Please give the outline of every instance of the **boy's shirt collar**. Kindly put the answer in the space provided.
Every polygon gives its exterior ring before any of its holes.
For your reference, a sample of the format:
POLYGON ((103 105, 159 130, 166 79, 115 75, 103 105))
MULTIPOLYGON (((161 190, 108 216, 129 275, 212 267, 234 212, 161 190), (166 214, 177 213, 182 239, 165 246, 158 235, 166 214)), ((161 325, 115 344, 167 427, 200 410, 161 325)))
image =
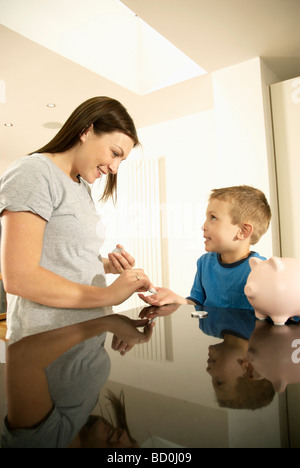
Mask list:
POLYGON ((236 267, 241 264, 248 260, 249 258, 255 254, 254 250, 253 252, 252 250, 247 257, 240 260, 236 262, 228 264, 221 261, 221 256, 218 252, 217 254, 217 258, 219 265, 223 267, 224 268, 232 268, 236 267))

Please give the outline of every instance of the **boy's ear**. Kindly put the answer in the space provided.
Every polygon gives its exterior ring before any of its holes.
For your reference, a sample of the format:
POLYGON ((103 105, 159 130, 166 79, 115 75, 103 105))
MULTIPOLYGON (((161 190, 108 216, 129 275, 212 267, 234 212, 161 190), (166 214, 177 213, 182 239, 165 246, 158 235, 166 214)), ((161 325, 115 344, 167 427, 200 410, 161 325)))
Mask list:
POLYGON ((244 359, 238 359, 238 362, 242 368, 243 372, 245 377, 247 377, 252 380, 254 379, 254 369, 252 364, 246 360, 244 359))
POLYGON ((237 235, 238 239, 243 240, 248 239, 250 238, 252 234, 254 229, 252 224, 248 223, 243 223, 245 224, 240 225, 240 229, 237 235))

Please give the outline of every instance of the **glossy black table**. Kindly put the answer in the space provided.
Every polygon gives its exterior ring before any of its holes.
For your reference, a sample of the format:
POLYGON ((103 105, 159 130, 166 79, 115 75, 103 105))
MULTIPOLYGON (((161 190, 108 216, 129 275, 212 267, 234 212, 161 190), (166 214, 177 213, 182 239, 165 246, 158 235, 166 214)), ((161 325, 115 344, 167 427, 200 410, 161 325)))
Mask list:
MULTIPOLYGON (((106 387, 116 392, 124 391, 129 427, 142 448, 204 448, 208 447, 227 448, 249 447, 254 448, 275 448, 300 447, 299 443, 300 349, 300 325, 290 323, 282 327, 274 326, 270 321, 262 322, 256 320, 253 312, 243 310, 205 309, 188 306, 167 306, 162 308, 140 307, 123 313, 132 318, 157 312, 164 315, 157 318, 153 336, 149 343, 134 347, 125 357, 110 349, 110 336, 106 347, 112 360, 112 370, 106 387)), ((101 407, 105 407, 105 388, 100 401, 101 407)))

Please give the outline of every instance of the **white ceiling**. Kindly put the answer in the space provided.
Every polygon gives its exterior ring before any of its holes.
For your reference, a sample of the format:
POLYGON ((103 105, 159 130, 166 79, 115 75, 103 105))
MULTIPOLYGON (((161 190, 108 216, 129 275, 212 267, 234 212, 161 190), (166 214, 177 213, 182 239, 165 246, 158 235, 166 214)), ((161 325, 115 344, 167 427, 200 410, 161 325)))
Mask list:
POLYGON ((146 23, 119 0, 98 0, 72 1, 72 9, 70 13, 70 0, 44 0, 43 2, 35 0, 12 0, 8 1, 0 0, 1 19, 2 24, 25 37, 102 76, 138 94, 142 95, 191 78, 206 73, 202 68, 146 23), (126 69, 126 73, 121 72, 126 69))
MULTIPOLYGON (((10 161, 39 147, 53 137, 59 126, 79 103, 95 95, 108 95, 116 98, 125 104, 139 127, 212 107, 213 101, 211 82, 211 72, 259 56, 263 58, 280 80, 300 76, 300 35, 299 30, 300 0, 122 0, 125 5, 208 73, 142 96, 108 79, 87 64, 79 65, 74 58, 71 60, 27 37, 8 26, 3 21, 0 30, 0 174, 6 168, 10 161), (45 107, 48 102, 54 102, 57 106, 52 109, 45 107), (4 122, 13 122, 14 126, 10 128, 4 127, 4 122)), ((110 59, 120 65, 119 73, 125 75, 128 71, 122 56, 118 56, 118 46, 110 59)), ((21 16, 28 27, 41 20, 33 14, 21 16)), ((85 45, 86 54, 96 54, 97 42, 90 36, 90 47, 85 45)), ((83 37, 79 20, 71 33, 77 35, 77 45, 83 37)), ((64 24, 62 13, 57 6, 56 17, 60 27, 64 24)), ((13 3, 0 0, 0 20, 1 9, 13 3)), ((71 16, 74 3, 81 0, 68 0, 71 16)), ((86 8, 84 16, 93 18, 93 12, 86 8)), ((117 44, 118 30, 117 27, 113 35, 117 44)), ((56 22, 52 21, 53 35, 56 30, 56 22)), ((31 4, 35 1, 40 8, 41 0, 30 0, 31 4)), ((23 4, 28 0, 17 0, 23 4)), ((87 0, 83 4, 88 6, 87 0)))
POLYGON ((278 59, 285 58, 284 62, 298 67, 299 72, 300 60, 300 34, 299 30, 300 14, 300 0, 150 0, 122 0, 124 4, 173 43, 197 63, 210 72, 259 56, 265 58, 275 65, 277 71, 282 73, 281 66, 278 59))

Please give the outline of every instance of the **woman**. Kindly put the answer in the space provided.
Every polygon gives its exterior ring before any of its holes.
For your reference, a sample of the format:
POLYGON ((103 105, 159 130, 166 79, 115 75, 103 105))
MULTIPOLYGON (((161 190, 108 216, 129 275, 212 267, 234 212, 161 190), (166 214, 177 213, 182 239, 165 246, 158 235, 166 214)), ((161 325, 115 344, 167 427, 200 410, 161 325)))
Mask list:
MULTIPOLYGON (((103 317, 111 312, 111 306, 119 304, 138 291, 145 291, 153 285, 141 269, 133 269, 134 259, 126 252, 110 254, 108 259, 102 259, 99 252, 103 239, 99 239, 103 228, 90 193, 89 184, 106 174, 107 180, 103 195, 103 201, 115 196, 118 170, 121 161, 126 160, 132 148, 138 144, 137 134, 132 120, 125 109, 118 101, 105 97, 95 97, 83 103, 74 111, 58 133, 49 143, 36 152, 15 161, 0 180, 0 207, 2 231, 1 248, 1 265, 4 284, 8 299, 7 321, 8 327, 8 338, 11 344, 31 335, 103 317), (108 273, 121 273, 108 288, 104 276, 108 273)), ((97 402, 99 391, 108 377, 110 366, 109 359, 104 349, 105 331, 116 331, 101 328, 101 333, 72 347, 46 367, 46 371, 50 395, 54 405, 64 417, 72 422, 72 431, 65 435, 62 444, 69 445, 85 422, 87 417, 97 402)), ((116 334, 117 344, 124 347, 122 339, 116 334)), ((134 322, 131 330, 137 334, 134 322)), ((118 326, 118 334, 123 329, 118 326)))

